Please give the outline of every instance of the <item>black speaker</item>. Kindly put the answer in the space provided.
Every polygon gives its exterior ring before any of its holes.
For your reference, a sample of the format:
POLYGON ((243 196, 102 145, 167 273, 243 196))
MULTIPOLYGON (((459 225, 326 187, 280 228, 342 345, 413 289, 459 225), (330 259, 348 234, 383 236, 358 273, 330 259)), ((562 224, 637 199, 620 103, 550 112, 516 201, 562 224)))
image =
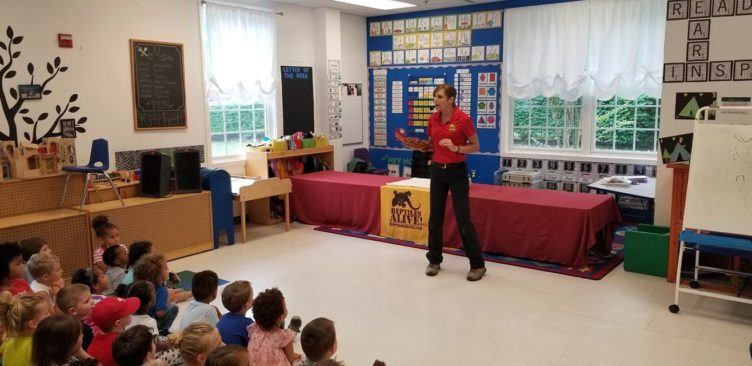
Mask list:
POLYGON ((148 197, 166 197, 169 193, 169 186, 171 165, 169 156, 156 152, 150 152, 142 154, 141 169, 141 195, 148 197))
POLYGON ((174 152, 175 181, 176 193, 193 193, 202 191, 202 182, 200 160, 199 152, 195 150, 183 150, 174 152))

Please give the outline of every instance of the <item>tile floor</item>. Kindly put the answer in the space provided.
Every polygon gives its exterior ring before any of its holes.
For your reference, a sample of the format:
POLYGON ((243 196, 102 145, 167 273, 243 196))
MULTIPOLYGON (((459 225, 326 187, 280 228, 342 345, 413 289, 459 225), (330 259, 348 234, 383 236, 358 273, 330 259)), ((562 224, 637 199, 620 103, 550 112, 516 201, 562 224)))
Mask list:
MULTIPOLYGON (((749 344, 752 340, 752 306, 682 295, 680 315, 668 313, 667 306, 673 302, 673 287, 660 278, 626 272, 620 266, 599 282, 488 262, 488 275, 481 282, 471 283, 464 280, 468 266, 466 258, 447 255, 438 276, 431 279, 423 274, 426 263, 423 251, 384 243, 317 232, 310 226, 294 224, 291 231, 285 232, 281 226, 250 227, 248 242, 170 262, 172 271, 212 269, 226 280, 246 279, 252 281, 255 293, 275 285, 283 291, 291 314, 301 315, 304 323, 321 315, 335 321, 339 345, 338 358, 348 365, 371 365, 374 359, 382 359, 389 365, 688 365, 750 365, 749 344)), ((224 311, 219 299, 213 303, 224 311)))

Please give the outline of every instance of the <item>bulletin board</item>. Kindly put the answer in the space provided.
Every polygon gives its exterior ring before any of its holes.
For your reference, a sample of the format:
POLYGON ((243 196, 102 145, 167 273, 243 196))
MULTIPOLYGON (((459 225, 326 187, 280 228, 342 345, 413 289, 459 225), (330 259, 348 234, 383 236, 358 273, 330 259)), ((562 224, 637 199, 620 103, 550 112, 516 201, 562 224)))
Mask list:
POLYGON ((439 84, 454 85, 458 93, 456 102, 459 108, 472 117, 480 143, 480 152, 468 155, 469 172, 474 182, 493 183, 493 171, 500 168, 499 148, 500 118, 501 55, 503 35, 503 16, 502 3, 489 3, 463 7, 368 18, 369 109, 371 160, 380 169, 389 164, 398 164, 403 167, 411 165, 412 152, 403 148, 394 136, 397 129, 404 129, 409 137, 427 138, 426 130, 428 117, 433 111, 432 91, 439 84))

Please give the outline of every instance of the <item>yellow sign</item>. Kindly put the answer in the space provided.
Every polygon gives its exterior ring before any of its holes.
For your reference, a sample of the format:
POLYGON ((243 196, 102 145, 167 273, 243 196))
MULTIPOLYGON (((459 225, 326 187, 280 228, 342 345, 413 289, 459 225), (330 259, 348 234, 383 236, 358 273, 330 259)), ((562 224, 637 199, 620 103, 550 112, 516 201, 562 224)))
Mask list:
POLYGON ((428 223, 430 211, 430 195, 429 190, 415 187, 382 186, 380 190, 381 198, 381 236, 410 241, 420 244, 427 245, 428 241, 428 223))

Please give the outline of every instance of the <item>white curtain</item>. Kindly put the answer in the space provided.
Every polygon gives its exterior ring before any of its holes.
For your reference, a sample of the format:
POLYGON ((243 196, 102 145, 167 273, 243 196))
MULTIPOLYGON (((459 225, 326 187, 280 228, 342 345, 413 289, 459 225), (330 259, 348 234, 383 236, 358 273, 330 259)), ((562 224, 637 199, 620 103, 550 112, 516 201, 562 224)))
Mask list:
POLYGON ((665 0, 587 0, 559 4, 512 9, 505 12, 504 46, 504 67, 507 83, 507 92, 511 98, 525 98, 557 95, 566 100, 572 100, 587 95, 603 100, 617 95, 627 98, 634 98, 642 94, 660 98, 663 61, 663 48, 665 28, 665 0))
POLYGON ((273 98, 276 84, 274 69, 274 61, 276 57, 276 14, 238 7, 215 4, 207 2, 204 12, 205 31, 204 36, 204 55, 206 67, 207 94, 210 102, 221 103, 237 103, 250 104, 258 102, 266 102, 273 98))

